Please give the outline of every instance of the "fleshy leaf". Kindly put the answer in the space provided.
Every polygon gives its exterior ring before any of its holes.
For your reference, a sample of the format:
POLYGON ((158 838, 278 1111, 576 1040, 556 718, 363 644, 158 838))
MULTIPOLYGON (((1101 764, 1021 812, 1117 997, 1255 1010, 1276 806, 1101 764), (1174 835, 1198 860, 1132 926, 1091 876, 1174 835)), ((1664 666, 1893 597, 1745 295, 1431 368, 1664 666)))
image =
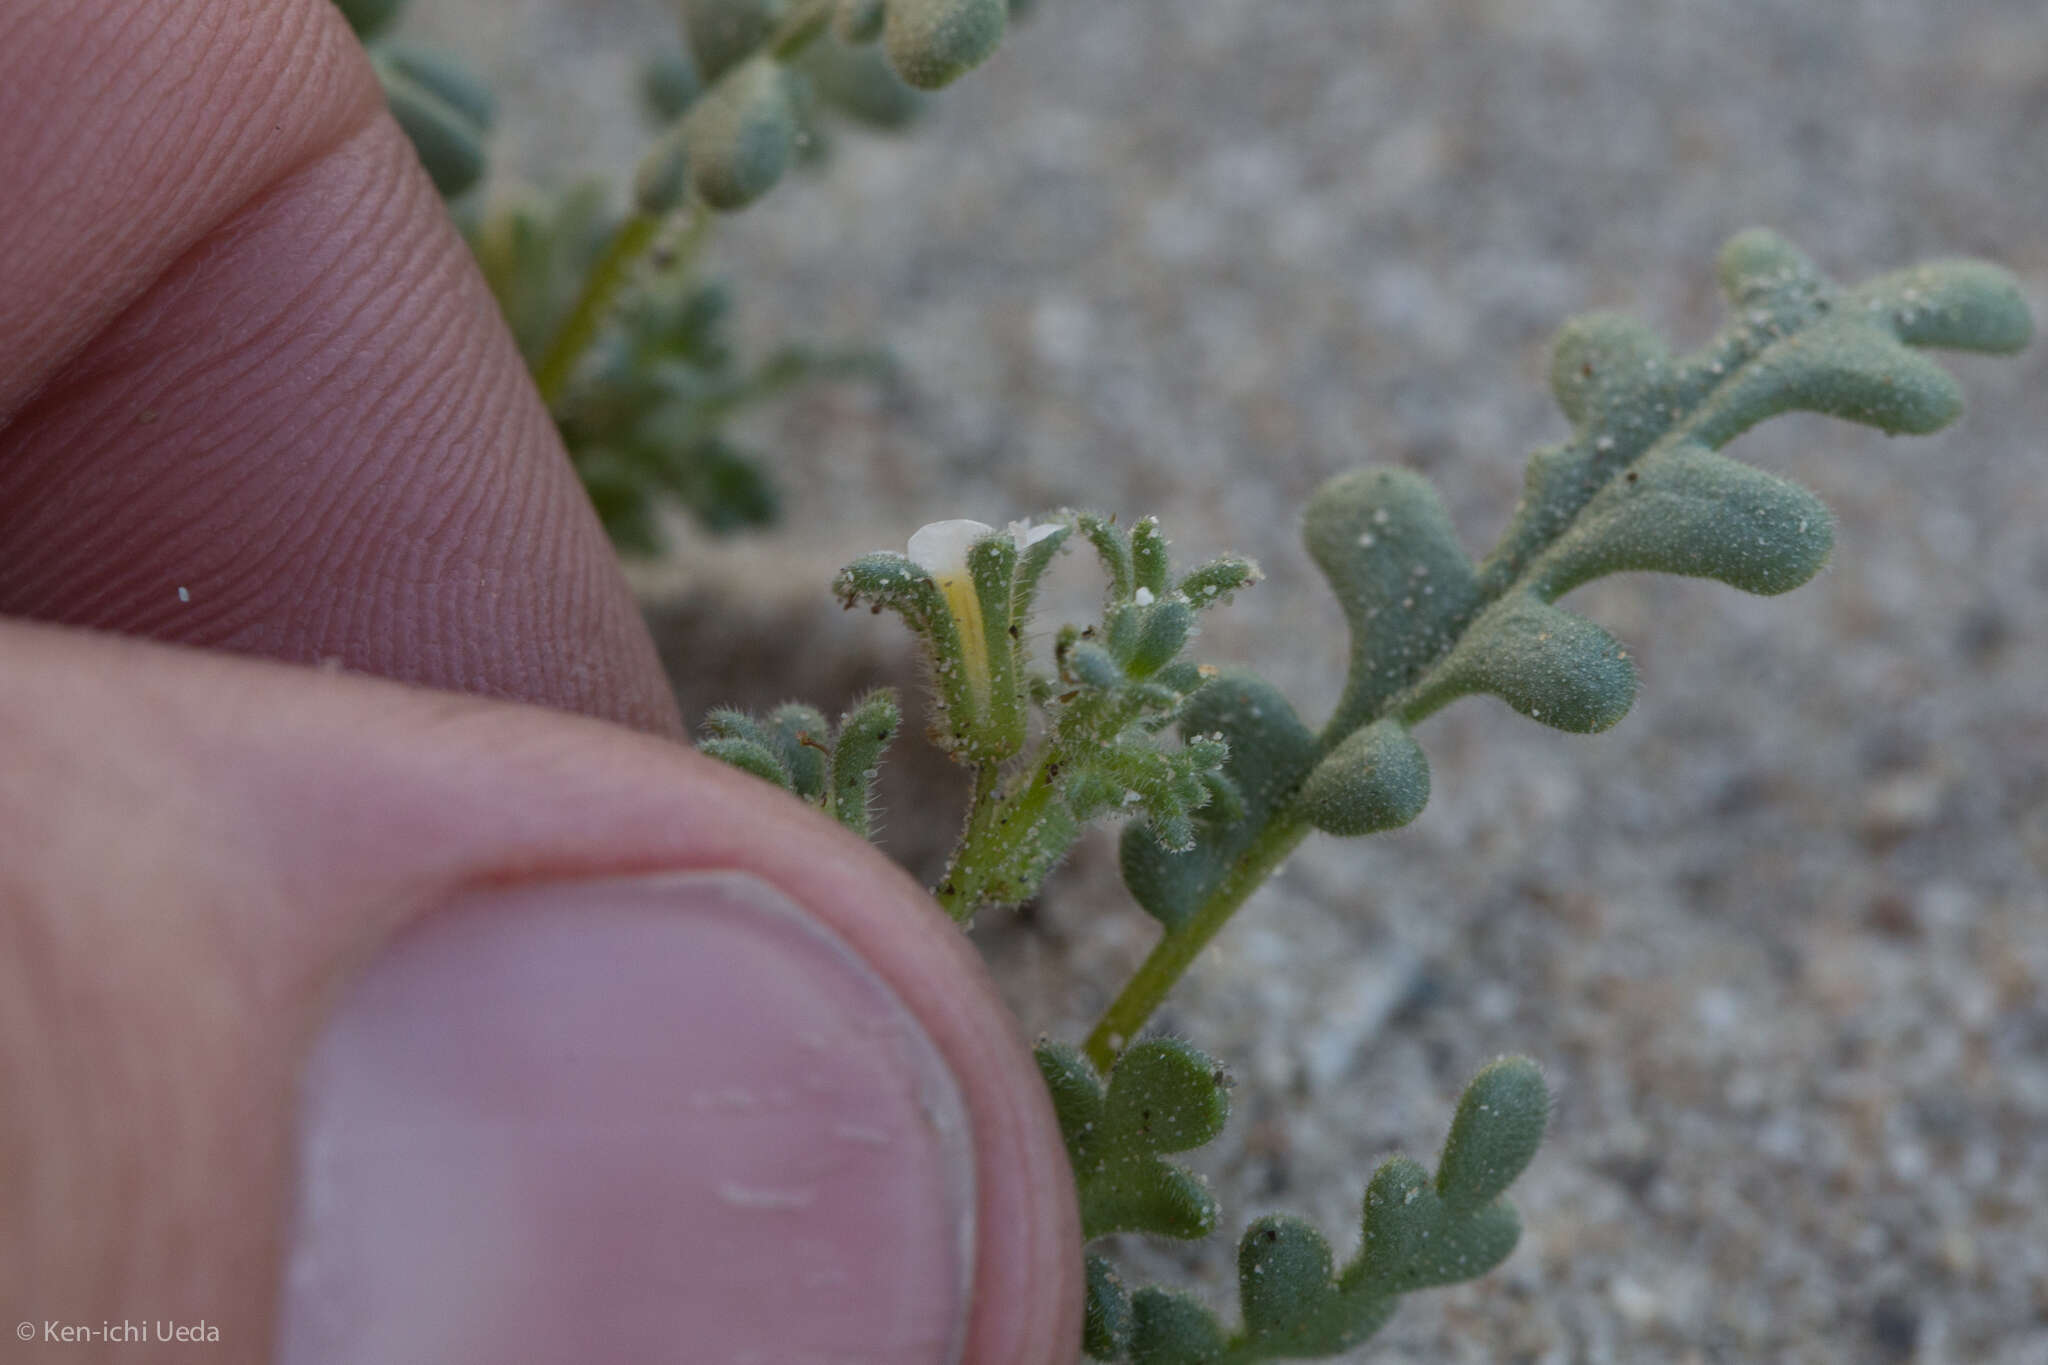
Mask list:
POLYGON ((1227 1348, 1226 1335, 1213 1314, 1196 1299, 1185 1293, 1147 1286, 1133 1294, 1133 1328, 1130 1358, 1132 1365, 1210 1365, 1223 1359, 1227 1348))
POLYGON ((1345 692, 1329 731, 1335 736, 1349 733, 1409 685, 1446 650, 1477 605, 1472 563, 1461 547, 1437 491, 1422 477, 1396 468, 1369 467, 1330 481, 1313 496, 1304 515, 1304 538, 1313 559, 1331 583, 1350 625, 1350 667, 1345 692))
POLYGON ((788 8, 785 0, 678 0, 678 7, 691 52, 706 85, 715 81, 750 55, 768 39, 788 8))
POLYGON ((1334 1293, 1332 1252, 1320 1232, 1303 1219, 1285 1215, 1267 1215, 1248 1226, 1240 1241, 1238 1260, 1240 1304, 1245 1336, 1272 1346, 1292 1345, 1326 1309, 1326 1302, 1334 1293))
POLYGON ((1205 608, 1221 601, 1227 601, 1233 593, 1259 581, 1262 575, 1257 563, 1240 556, 1223 556, 1201 565, 1181 580, 1177 590, 1197 609, 1205 608))
POLYGON ((862 837, 870 834, 872 786, 881 755, 900 722, 900 712, 890 689, 878 689, 863 697, 843 716, 836 731, 829 727, 822 713, 807 704, 785 703, 763 721, 731 707, 713 710, 704 721, 705 740, 698 746, 702 752, 770 781, 825 812, 862 837))
POLYGON ((1635 675, 1625 652, 1610 634, 1585 618, 1522 593, 1498 601, 1478 616, 1404 712, 1405 719, 1415 720, 1458 696, 1479 691, 1498 696, 1519 712, 1554 728, 1576 733, 1592 733, 1611 727, 1626 713, 1634 697, 1635 675))
POLYGON ((1528 1058, 1510 1057, 1492 1062, 1469 1083, 1460 1101, 1440 1162, 1436 1185, 1450 1215, 1469 1213, 1497 1199, 1527 1166, 1540 1146, 1549 1118, 1550 1100, 1540 1070, 1528 1058))
POLYGON ((1160 1159, 1160 1154, 1184 1151, 1210 1141, 1221 1131, 1229 1110, 1222 1069, 1202 1052, 1174 1039, 1150 1039, 1128 1048, 1112 1071, 1106 1089, 1078 1050, 1045 1040, 1034 1051, 1052 1094, 1077 1184, 1085 1241, 1125 1230, 1183 1239, 1204 1237, 1215 1226, 1216 1206, 1202 1183, 1187 1171, 1160 1159))
POLYGON ((1336 835, 1357 836, 1395 828, 1414 819, 1427 802, 1431 777, 1426 757, 1401 723, 1394 720, 1382 720, 1352 733, 1314 768, 1302 790, 1298 809, 1316 828, 1336 835))
POLYGON ((2033 323, 2023 295, 2010 272, 1981 261, 1951 260, 1932 262, 1884 275, 1850 292, 1845 309, 1878 315, 1899 340, 1911 346, 1948 348, 2007 354, 2026 348, 2033 336, 2033 323))
POLYGON ((740 209, 760 197, 778 181, 791 161, 798 124, 786 68, 767 56, 751 58, 720 78, 684 117, 690 178, 698 197, 709 207, 725 211, 740 209))
POLYGON ((872 790, 882 754, 900 727, 901 713, 893 691, 883 688, 865 695, 840 720, 830 758, 830 811, 839 822, 860 837, 869 837, 872 819, 872 790))
POLYGON ((486 162, 484 139, 489 126, 435 89, 380 55, 372 56, 391 112, 411 142, 440 195, 450 199, 472 188, 482 177, 486 162))
POLYGON ((1333 1270, 1330 1248, 1319 1231, 1302 1219, 1279 1214, 1257 1218, 1247 1227, 1238 1245, 1238 1279, 1242 1326, 1230 1333, 1194 1298, 1147 1287, 1134 1293, 1130 1359, 1176 1365, 1251 1365, 1259 1361, 1335 1355, 1353 1349, 1386 1324, 1406 1291, 1476 1278, 1504 1260, 1519 1239, 1519 1219, 1500 1195, 1527 1164, 1541 1139, 1550 1104, 1539 1070, 1524 1058, 1505 1058, 1483 1069, 1463 1093, 1434 1182, 1420 1163, 1399 1156, 1382 1164, 1366 1188, 1359 1253, 1342 1270, 1333 1270))
POLYGON ((335 0, 345 19, 359 38, 369 38, 385 28, 406 8, 407 0, 335 0))
POLYGON ((1090 1253, 1085 1259, 1086 1300, 1084 1313, 1083 1350, 1089 1357, 1104 1361, 1121 1360, 1130 1351, 1134 1322, 1131 1297, 1111 1263, 1104 1257, 1090 1253))
POLYGON ((1008 0, 887 0, 882 41, 891 64, 907 84, 920 90, 936 90, 990 57, 1002 39, 1007 24, 1008 0))
POLYGON ((833 18, 833 33, 844 44, 862 44, 876 42, 882 35, 885 19, 885 0, 837 0, 833 18))
POLYGON ((800 703, 787 703, 769 714, 766 726, 790 779, 790 789, 805 800, 822 803, 825 798, 831 730, 823 715, 816 708, 800 703))
POLYGON ((702 752, 787 790, 791 789, 790 775, 772 748, 753 739, 712 738, 699 745, 702 752))
POLYGON ((1188 700, 1180 722, 1184 736, 1219 735, 1229 747, 1221 773, 1238 795, 1236 819, 1198 820, 1198 846, 1187 852, 1171 852, 1150 829, 1127 827, 1120 844, 1123 879, 1141 906, 1169 928, 1187 918, 1218 883, 1261 825, 1289 800, 1316 761, 1316 741, 1278 690, 1250 673, 1227 672, 1212 680, 1188 700))
POLYGON ((1166 540, 1156 517, 1147 516, 1139 520, 1132 529, 1130 543, 1135 585, 1158 598, 1163 598, 1168 590, 1168 561, 1166 540))
POLYGON ((1691 443, 1648 454, 1628 476, 1613 482, 1587 505, 1578 522, 1540 562, 1540 576, 1533 589, 1548 601, 1589 580, 1623 570, 1642 570, 1711 578, 1751 593, 1777 594, 1801 585, 1821 569, 1833 545, 1833 516, 1814 494, 1788 481, 1691 443))

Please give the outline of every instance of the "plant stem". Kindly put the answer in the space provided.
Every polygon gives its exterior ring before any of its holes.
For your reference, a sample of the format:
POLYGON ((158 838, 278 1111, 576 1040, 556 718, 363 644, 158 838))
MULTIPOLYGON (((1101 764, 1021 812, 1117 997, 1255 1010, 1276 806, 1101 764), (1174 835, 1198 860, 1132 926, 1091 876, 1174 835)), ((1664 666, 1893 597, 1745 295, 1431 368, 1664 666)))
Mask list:
POLYGON ((1168 929, 1100 1018, 1086 1040, 1085 1051, 1092 1064, 1105 1075, 1117 1055, 1132 1040, 1199 953, 1248 898, 1310 831, 1309 824, 1276 812, 1208 898, 1190 918, 1168 929))
POLYGON ((815 0, 790 18, 766 41, 765 47, 776 60, 785 63, 798 54, 823 31, 834 10, 833 0, 815 0))
MULTIPOLYGON (((582 359, 642 257, 655 245, 664 217, 634 213, 622 225, 585 278, 578 299, 534 370, 537 387, 551 412, 564 396, 578 362, 582 359)), ((788 63, 824 31, 834 10, 832 0, 813 0, 782 24, 761 46, 776 62, 788 63)), ((690 222, 675 257, 684 262, 695 252, 708 226, 709 214, 702 204, 692 201, 690 222)))
MULTIPOLYGON (((624 222, 586 276, 577 301, 534 370, 537 387, 550 410, 557 413, 577 364, 582 360, 642 260, 657 251, 666 217, 635 213, 624 222)), ((696 256, 708 234, 712 215, 702 204, 693 200, 681 238, 658 266, 669 271, 684 267, 696 256)))
POLYGON ((631 276, 633 269, 655 240, 663 218, 635 212, 621 226, 585 278, 577 301, 535 369, 535 380, 544 401, 552 411, 561 400, 578 362, 582 359, 631 276))
MULTIPOLYGON (((998 763, 986 763, 978 766, 968 823, 933 896, 955 921, 965 925, 987 900, 993 882, 1016 869, 1020 856, 1030 853, 1033 842, 1042 842, 1044 819, 1056 791, 1048 769, 1054 758, 1049 750, 1024 781, 1006 794, 1001 791, 998 763)), ((1013 886, 1009 889, 1020 894, 997 896, 1002 901, 1025 898, 1032 889, 1013 886)))

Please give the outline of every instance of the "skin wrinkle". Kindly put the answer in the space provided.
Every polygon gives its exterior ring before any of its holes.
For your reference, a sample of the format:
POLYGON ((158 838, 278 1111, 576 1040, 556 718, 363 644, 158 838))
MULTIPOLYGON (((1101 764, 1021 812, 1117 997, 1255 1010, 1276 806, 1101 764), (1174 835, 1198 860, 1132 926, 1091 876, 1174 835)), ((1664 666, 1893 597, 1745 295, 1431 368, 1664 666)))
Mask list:
POLYGON ((0 238, 0 433, 56 372, 237 206, 346 141, 383 108, 375 80, 331 7, 271 0, 70 0, 33 7, 0 48, 0 158, 24 173, 10 176, 10 190, 22 196, 10 221, 16 239, 0 238), (92 115, 81 130, 75 112, 53 117, 48 111, 79 108, 76 85, 105 70, 108 60, 121 62, 121 87, 86 105, 92 115), (177 94, 196 81, 212 104, 195 104, 177 94))
MULTIPOLYGON (((0 497, 12 504, 74 503, 83 466, 120 463, 145 485, 158 514, 147 528, 95 509, 83 535, 31 513, 51 546, 0 570, 0 606, 84 623, 280 653, 306 661, 338 654, 348 665, 503 696, 551 695, 580 710, 604 705, 613 665, 589 668, 583 650, 616 660, 623 642, 652 656, 605 548, 494 315, 478 326, 482 287, 451 233, 420 238, 404 226, 437 207, 393 124, 381 118, 323 162, 270 191, 172 272, 90 359, 91 390, 66 390, 36 407, 0 443, 72 445, 63 483, 0 463, 0 497), (199 390, 186 420, 205 431, 205 453, 179 447, 181 421, 99 431, 68 416, 88 403, 118 411, 152 407, 148 393, 199 390), (236 616, 218 598, 205 616, 176 610, 175 585, 242 583, 251 610, 236 616), (111 586, 126 596, 81 592, 91 551, 128 561, 111 586), (270 517, 199 529, 222 514, 221 488, 236 484, 239 504, 275 508, 270 517), (342 222, 352 230, 320 233, 309 250, 280 251, 273 245, 303 222, 342 222), (532 526, 553 534, 541 541, 499 530, 532 526), (155 349, 148 361, 126 333, 130 326, 155 349), (267 263, 252 273, 238 263, 251 255, 267 263), (134 553, 135 537, 154 543, 154 553, 134 553), (533 546, 561 548, 531 564, 533 546), (379 269, 343 265, 367 254, 379 269), (244 320, 224 332, 218 314, 244 320), (136 459, 136 443, 162 448, 136 459)), ((664 689, 635 723, 679 724, 664 689)), ((0 509, 0 537, 15 539, 26 529, 0 509)))

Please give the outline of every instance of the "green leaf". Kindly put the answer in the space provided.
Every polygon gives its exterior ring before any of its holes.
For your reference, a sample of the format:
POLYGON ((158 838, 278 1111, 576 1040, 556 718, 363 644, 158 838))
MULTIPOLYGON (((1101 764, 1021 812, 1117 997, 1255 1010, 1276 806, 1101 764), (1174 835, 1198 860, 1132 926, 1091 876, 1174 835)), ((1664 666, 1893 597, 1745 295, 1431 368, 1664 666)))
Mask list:
POLYGON ((1114 521, 1091 513, 1080 513, 1074 519, 1077 528, 1096 550, 1108 581, 1106 601, 1112 605, 1129 599, 1134 591, 1133 562, 1128 539, 1114 521))
POLYGON ((369 38, 380 32, 396 19, 405 8, 407 0, 336 0, 338 7, 346 20, 359 38, 369 38))
POLYGON ((945 86, 989 57, 1001 41, 1007 22, 1007 0, 887 0, 882 43, 892 66, 907 84, 920 90, 934 90, 945 86))
POLYGON ((1540 1070, 1527 1058, 1507 1056, 1487 1066, 1466 1086, 1440 1160, 1436 1186, 1448 1213, 1454 1216, 1474 1211, 1498 1198, 1529 1164, 1540 1145, 1549 1119, 1550 1101, 1540 1070))
POLYGON ((1912 346, 1960 349, 2002 354, 2017 353, 2033 339, 2033 321, 2018 283, 2009 272, 1978 260, 1949 260, 1933 262, 1884 275, 1850 292, 1844 306, 1848 312, 1875 315, 1901 341, 1912 346))
POLYGON ((704 83, 693 60, 687 52, 678 50, 659 54, 644 64, 641 74, 641 95, 648 112, 661 124, 668 125, 678 120, 702 93, 704 83))
POLYGON ((1226 1335, 1214 1316, 1199 1301, 1184 1293, 1147 1286, 1133 1294, 1133 1328, 1130 1358, 1132 1365, 1210 1365, 1223 1359, 1228 1348, 1226 1335))
POLYGON ((1285 1215, 1269 1215, 1252 1222, 1241 1238, 1238 1257, 1240 1302, 1245 1336, 1267 1345, 1300 1347, 1307 1332, 1327 1310, 1327 1301, 1335 1295, 1332 1253, 1321 1233, 1302 1219, 1285 1215))
POLYGON ((1176 658, 1188 637, 1194 618, 1194 610, 1185 599, 1171 598, 1138 609, 1136 616, 1137 626, 1125 667, 1132 678, 1150 677, 1176 658))
POLYGON ((713 738, 699 744, 700 752, 771 782, 785 790, 791 790, 790 777, 777 754, 768 746, 750 739, 713 738))
POLYGON ((1404 720, 1417 720, 1457 696, 1478 692, 1499 696, 1517 711, 1554 728, 1576 733, 1592 733, 1612 727, 1626 713, 1634 697, 1635 674, 1625 652, 1610 634, 1583 617, 1544 602, 1525 592, 1498 601, 1481 613, 1403 711, 1404 720))
POLYGON ((709 207, 726 212, 743 208, 768 191, 780 178, 791 161, 798 125, 787 69, 765 56, 752 58, 723 75, 684 117, 691 182, 699 198, 709 207))
POLYGON ((830 758, 830 811, 846 828, 866 839, 870 834, 873 785, 883 753, 901 725, 901 712, 893 691, 884 687, 865 695, 841 717, 830 758))
POLYGON ((882 37, 885 19, 885 0, 837 0, 833 18, 833 33, 842 43, 853 44, 873 43, 882 37))
POLYGON ((878 48, 845 46, 843 41, 815 41, 793 64, 808 79, 819 103, 863 126, 886 132, 906 128, 925 110, 926 96, 902 83, 878 48))
POLYGON ((1203 564, 1183 578, 1177 591, 1199 610, 1221 601, 1228 601, 1235 592, 1260 581, 1262 574, 1255 561, 1239 556, 1223 556, 1203 564))
POLYGON ((390 110, 412 144, 436 189, 445 199, 464 193, 481 179, 485 168, 484 136, 488 130, 460 108, 388 62, 373 58, 390 110))
POLYGON ((1498 1196, 1528 1163, 1541 1139, 1550 1104, 1539 1070, 1524 1058, 1505 1058, 1485 1067, 1465 1090, 1434 1182, 1422 1165, 1400 1156, 1382 1164, 1366 1188, 1359 1253, 1339 1271, 1318 1229, 1296 1216, 1268 1215, 1252 1221, 1238 1242, 1238 1285, 1243 1325, 1229 1334, 1197 1299, 1148 1287, 1132 1295, 1131 1359, 1175 1365, 1251 1365, 1259 1361, 1327 1356, 1350 1351, 1386 1324, 1404 1292, 1478 1277, 1510 1254, 1520 1233, 1515 1211, 1498 1196))
POLYGON ((810 705, 792 702, 784 704, 770 713, 765 727, 790 778, 790 789, 801 798, 819 804, 825 801, 831 732, 823 714, 810 705))
POLYGON ((1156 517, 1148 516, 1137 521, 1131 532, 1130 545, 1135 585, 1158 598, 1166 597, 1168 589, 1168 545, 1156 517))
POLYGON ((1237 817, 1229 818, 1221 806, 1207 813, 1214 819, 1198 820, 1198 846, 1187 853, 1170 851, 1148 828, 1129 826, 1121 839, 1120 858, 1124 881, 1142 907, 1170 929, 1188 918, 1217 885, 1262 826, 1291 800, 1318 757, 1315 737, 1301 724, 1287 700, 1266 681, 1246 672, 1224 672, 1188 698, 1179 724, 1184 736, 1219 735, 1229 747, 1221 775, 1236 793, 1237 817))
POLYGON ((1212 1140, 1221 1130, 1229 1112, 1224 1076, 1213 1059, 1177 1039, 1150 1039, 1128 1048, 1112 1070, 1106 1090, 1077 1049, 1042 1040, 1034 1052, 1050 1089, 1077 1182, 1084 1241, 1128 1230, 1181 1239, 1200 1238, 1214 1229, 1216 1204, 1200 1181, 1184 1169, 1161 1160, 1160 1154, 1184 1151, 1212 1140))
POLYGON ((706 84, 713 83, 756 51, 767 40, 788 9, 787 0, 677 0, 680 17, 696 66, 706 84))
POLYGON ((378 61, 433 94, 464 117, 480 132, 488 131, 495 123, 495 99, 488 85, 453 54, 440 48, 393 39, 379 42, 375 50, 378 61))
POLYGON ((1345 836, 1363 835, 1397 827, 1414 819, 1428 801, 1431 773, 1425 756, 1399 721, 1382 719, 1351 734, 1314 768, 1302 790, 1297 809, 1311 824, 1325 832, 1345 836))
POLYGON ((1100 1361, 1119 1361, 1130 1351, 1134 1323, 1131 1297, 1111 1263, 1104 1257, 1091 1253, 1086 1256, 1084 1266, 1086 1289, 1082 1349, 1089 1356, 1100 1361))
POLYGON ((1460 545, 1436 489, 1418 475, 1396 468, 1372 467, 1336 478, 1317 492, 1307 506, 1303 534, 1309 553, 1331 584, 1350 626, 1350 676, 1328 733, 1341 737, 1375 716, 1446 651, 1476 609, 1479 599, 1472 564, 1460 545))
POLYGON ((1621 570, 1642 570, 1711 578, 1751 593, 1776 594, 1798 587, 1821 569, 1833 545, 1833 517, 1814 494, 1790 482, 1689 443, 1651 452, 1625 478, 1612 482, 1587 504, 1578 521, 1539 562, 1532 591, 1550 601, 1584 582, 1621 570))

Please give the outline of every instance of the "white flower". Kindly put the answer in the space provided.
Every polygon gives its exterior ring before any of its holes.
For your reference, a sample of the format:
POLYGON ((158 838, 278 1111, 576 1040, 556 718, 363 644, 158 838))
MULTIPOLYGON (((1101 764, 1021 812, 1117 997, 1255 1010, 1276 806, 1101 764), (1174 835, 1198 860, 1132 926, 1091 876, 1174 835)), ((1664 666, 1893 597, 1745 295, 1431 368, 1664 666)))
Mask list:
POLYGON ((930 575, 941 592, 954 619, 966 675, 977 702, 985 706, 989 685, 987 639, 979 595, 974 586, 967 555, 973 544, 997 533, 991 525, 968 519, 955 519, 926 524, 909 538, 906 557, 930 575))
POLYGON ((1040 523, 1034 524, 1022 521, 1011 521, 1006 528, 1021 555, 1032 546, 1057 533, 1062 529, 1062 524, 1057 522, 1040 523))
POLYGON ((908 539, 907 558, 931 575, 944 588, 944 579, 967 575, 967 551, 978 540, 994 534, 994 528, 977 520, 955 519, 926 524, 908 539))

